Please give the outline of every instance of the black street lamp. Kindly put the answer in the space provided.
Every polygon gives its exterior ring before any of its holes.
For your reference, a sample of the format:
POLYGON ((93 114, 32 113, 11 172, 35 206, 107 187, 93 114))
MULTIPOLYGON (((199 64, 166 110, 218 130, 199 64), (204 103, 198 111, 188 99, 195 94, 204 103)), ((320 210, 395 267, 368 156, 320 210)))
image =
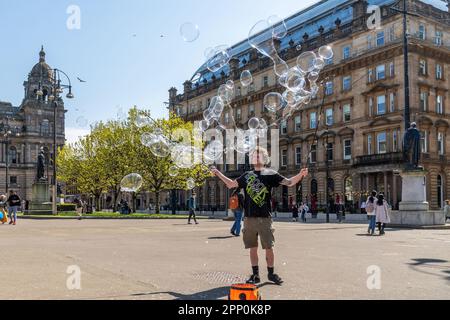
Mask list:
POLYGON ((326 186, 325 191, 326 211, 326 222, 330 224, 330 217, 329 194, 329 190, 330 184, 329 186, 330 172, 329 163, 330 159, 329 140, 329 133, 328 124, 325 133, 326 137, 325 142, 325 148, 326 174, 326 186))
MULTIPOLYGON (((404 102, 405 106, 404 115, 405 131, 408 130, 411 124, 410 107, 410 90, 409 67, 409 50, 408 45, 407 22, 407 16, 414 16, 418 17, 419 15, 412 13, 408 12, 407 4, 407 0, 402 0, 403 9, 401 10, 392 6, 391 9, 392 10, 403 14, 403 44, 404 66, 404 102)), ((399 1, 396 5, 397 5, 401 2, 399 1)))
MULTIPOLYGON (((51 93, 47 100, 53 103, 54 108, 53 113, 53 156, 52 160, 53 164, 52 196, 52 210, 54 215, 58 214, 57 213, 57 204, 56 202, 58 185, 57 182, 57 170, 56 166, 57 146, 57 116, 58 102, 62 101, 60 95, 65 91, 63 90, 68 89, 68 92, 66 96, 67 99, 73 99, 71 80, 66 73, 58 69, 54 69, 52 74, 51 81, 51 93), (65 77, 68 83, 69 84, 62 83, 61 79, 61 75, 65 77)), ((37 96, 42 96, 43 92, 41 89, 41 84, 39 84, 39 89, 37 92, 37 96)))
POLYGON ((21 132, 20 128, 16 127, 11 127, 8 122, 9 122, 9 118, 7 116, 6 120, 6 124, 2 123, 0 123, 0 133, 5 139, 5 164, 6 162, 5 169, 6 173, 5 180, 5 194, 8 194, 9 190, 9 153, 10 137, 19 137, 21 132))

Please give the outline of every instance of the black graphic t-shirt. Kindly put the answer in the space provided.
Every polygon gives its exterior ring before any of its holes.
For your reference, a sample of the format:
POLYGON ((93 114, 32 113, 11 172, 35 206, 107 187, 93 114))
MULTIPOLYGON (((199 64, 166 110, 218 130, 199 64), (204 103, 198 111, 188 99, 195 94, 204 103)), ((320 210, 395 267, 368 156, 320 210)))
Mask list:
POLYGON ((281 183, 285 178, 277 172, 270 170, 262 172, 258 171, 251 171, 247 172, 237 179, 240 188, 244 189, 245 195, 245 217, 270 217, 272 211, 271 204, 272 188, 279 187, 281 183))

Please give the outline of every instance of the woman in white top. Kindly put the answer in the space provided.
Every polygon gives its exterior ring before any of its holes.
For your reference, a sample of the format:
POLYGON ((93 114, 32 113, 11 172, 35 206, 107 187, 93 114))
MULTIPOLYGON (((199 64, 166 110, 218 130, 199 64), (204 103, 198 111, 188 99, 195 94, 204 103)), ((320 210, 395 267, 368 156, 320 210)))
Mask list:
POLYGON ((445 216, 445 221, 449 220, 450 218, 450 200, 445 200, 446 204, 444 208, 445 216))
POLYGON ((365 209, 367 213, 369 219, 369 223, 368 234, 373 235, 374 235, 376 226, 376 214, 375 210, 377 198, 376 199, 377 193, 378 192, 374 191, 373 191, 371 196, 370 196, 365 204, 365 209))
POLYGON ((376 220, 380 231, 380 235, 384 235, 385 234, 385 230, 386 224, 390 224, 389 209, 388 204, 386 200, 384 199, 384 195, 380 194, 379 196, 378 194, 378 200, 376 203, 375 209, 376 215, 376 220))

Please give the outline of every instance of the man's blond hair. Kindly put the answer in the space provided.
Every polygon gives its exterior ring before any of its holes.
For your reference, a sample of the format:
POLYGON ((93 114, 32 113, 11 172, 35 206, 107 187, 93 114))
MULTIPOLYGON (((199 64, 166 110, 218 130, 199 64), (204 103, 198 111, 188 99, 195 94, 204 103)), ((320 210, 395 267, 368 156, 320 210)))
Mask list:
POLYGON ((270 163, 270 159, 269 152, 265 148, 258 146, 250 153, 250 158, 252 159, 255 154, 256 153, 261 154, 264 160, 264 164, 267 165, 270 163))

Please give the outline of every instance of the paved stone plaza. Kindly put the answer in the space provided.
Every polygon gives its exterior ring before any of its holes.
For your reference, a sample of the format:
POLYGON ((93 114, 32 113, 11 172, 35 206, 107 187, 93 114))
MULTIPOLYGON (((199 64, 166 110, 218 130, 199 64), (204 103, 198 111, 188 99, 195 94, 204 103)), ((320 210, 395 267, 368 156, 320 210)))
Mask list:
MULTIPOLYGON (((144 221, 83 220, 47 221, 21 220, 16 227, 0 226, 0 238, 2 246, 0 264, 0 299, 222 299, 226 297, 229 284, 243 280, 249 273, 248 253, 244 251, 240 238, 228 238, 230 223, 217 220, 202 221, 199 226, 185 224, 184 220, 144 221), (66 283, 68 277, 67 268, 75 264, 81 268, 81 290, 68 290, 66 283)), ((450 230, 389 230, 384 238, 365 236, 366 225, 345 224, 341 225, 310 224, 306 225, 280 222, 275 224, 277 239, 277 271, 287 281, 283 287, 264 285, 261 290, 264 299, 450 299, 450 230), (374 265, 381 269, 381 290, 368 290, 367 285, 367 268, 374 265)), ((265 264, 261 263, 262 275, 266 279, 265 264)))

